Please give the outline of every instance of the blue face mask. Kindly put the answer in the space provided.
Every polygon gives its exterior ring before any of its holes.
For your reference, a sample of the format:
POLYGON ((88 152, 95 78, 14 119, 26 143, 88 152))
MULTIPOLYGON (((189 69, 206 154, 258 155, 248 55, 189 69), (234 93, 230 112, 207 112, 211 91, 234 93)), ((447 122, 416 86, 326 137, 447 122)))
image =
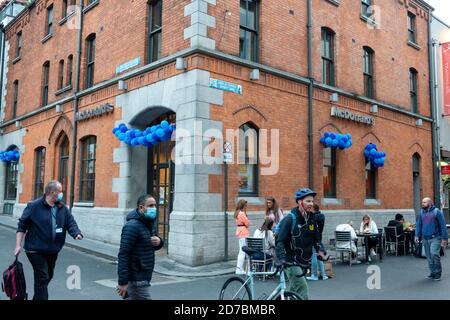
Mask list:
POLYGON ((59 202, 61 202, 63 199, 63 193, 61 192, 62 193, 58 193, 57 200, 59 202))
POLYGON ((150 219, 155 219, 157 215, 157 213, 156 208, 148 208, 144 214, 145 218, 150 219))

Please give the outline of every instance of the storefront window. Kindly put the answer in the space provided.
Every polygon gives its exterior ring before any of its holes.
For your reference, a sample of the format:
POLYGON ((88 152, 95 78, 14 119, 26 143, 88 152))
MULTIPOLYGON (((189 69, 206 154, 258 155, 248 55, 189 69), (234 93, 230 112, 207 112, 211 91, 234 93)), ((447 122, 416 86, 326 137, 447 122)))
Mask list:
POLYGON ((336 198, 336 149, 328 148, 323 148, 323 182, 324 198, 336 198))
POLYGON ((239 171, 238 175, 239 187, 239 195, 248 196, 257 196, 258 192, 258 130, 248 123, 240 127, 239 132, 239 171))
POLYGON ((94 202, 95 180, 95 173, 96 151, 96 136, 90 136, 83 139, 81 143, 81 168, 80 191, 80 202, 94 202))
POLYGON ((6 170, 5 191, 5 200, 16 200, 17 183, 18 163, 16 162, 7 162, 6 165, 6 170))

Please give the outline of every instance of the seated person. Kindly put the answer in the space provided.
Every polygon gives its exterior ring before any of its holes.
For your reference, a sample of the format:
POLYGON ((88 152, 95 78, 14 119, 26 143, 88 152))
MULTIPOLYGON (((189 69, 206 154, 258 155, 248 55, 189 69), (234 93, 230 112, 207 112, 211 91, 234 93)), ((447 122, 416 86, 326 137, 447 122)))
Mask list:
MULTIPOLYGON (((364 215, 363 219, 360 226, 360 232, 363 233, 378 234, 378 229, 376 224, 371 218, 369 215, 364 215)), ((371 261, 373 257, 377 255, 375 252, 376 245, 378 244, 378 239, 374 237, 369 237, 371 238, 368 238, 369 243, 370 255, 368 258, 369 261, 371 261)))
MULTIPOLYGON (((252 254, 251 258, 255 260, 259 260, 270 259, 274 256, 275 240, 274 235, 272 230, 274 222, 270 217, 266 217, 263 224, 260 228, 256 229, 253 235, 254 238, 261 238, 265 239, 265 245, 266 251, 264 256, 264 252, 257 252, 252 254)), ((266 271, 271 270, 272 262, 266 265, 266 271)), ((262 271, 262 266, 258 267, 258 271, 262 271)))
POLYGON ((336 231, 343 231, 350 232, 352 241, 350 245, 349 242, 336 241, 336 248, 347 249, 351 249, 352 253, 351 254, 353 260, 352 263, 359 263, 361 262, 357 260, 357 236, 355 231, 353 227, 353 222, 351 221, 346 222, 348 223, 341 224, 336 227, 336 231))
MULTIPOLYGON (((405 240, 404 227, 403 222, 404 224, 404 219, 402 214, 397 213, 395 216, 395 220, 390 220, 387 226, 390 227, 396 227, 397 231, 397 235, 400 236, 397 241, 403 241, 405 240)), ((399 246, 399 250, 398 254, 402 255, 404 254, 403 250, 401 246, 399 246)), ((409 243, 406 243, 406 252, 409 252, 409 243)), ((389 241, 395 241, 395 239, 390 238, 389 241)))

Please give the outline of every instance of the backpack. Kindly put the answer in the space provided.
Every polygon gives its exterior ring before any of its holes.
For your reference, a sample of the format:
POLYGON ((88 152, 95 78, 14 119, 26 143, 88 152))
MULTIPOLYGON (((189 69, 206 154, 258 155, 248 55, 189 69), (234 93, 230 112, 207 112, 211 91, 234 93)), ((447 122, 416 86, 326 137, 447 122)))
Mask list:
POLYGON ((27 300, 28 296, 26 292, 26 284, 24 272, 22 263, 18 261, 18 257, 16 257, 15 261, 5 270, 3 274, 2 291, 12 300, 27 300))
MULTIPOLYGON (((276 225, 273 232, 275 237, 277 236, 279 232, 281 227, 281 223, 284 222, 285 224, 285 220, 286 216, 285 215, 281 221, 276 225)), ((293 233, 295 226, 296 217, 295 216, 291 211, 289 214, 291 217, 293 222, 291 228, 291 234, 293 233)))

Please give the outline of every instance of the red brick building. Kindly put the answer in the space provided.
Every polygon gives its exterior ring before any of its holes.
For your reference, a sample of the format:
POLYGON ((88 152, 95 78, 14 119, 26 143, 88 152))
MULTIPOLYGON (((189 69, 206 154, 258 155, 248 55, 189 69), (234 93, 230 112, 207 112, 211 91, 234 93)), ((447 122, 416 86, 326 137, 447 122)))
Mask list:
MULTIPOLYGON (((221 151, 212 149, 223 142, 219 134, 240 129, 253 135, 233 141, 235 164, 228 165, 229 177, 228 207, 231 214, 239 198, 248 199, 253 230, 261 224, 266 196, 273 195, 286 210, 294 206, 294 191, 310 184, 318 193, 318 202, 326 215, 325 241, 329 240, 336 225, 352 218, 358 225, 364 213, 370 213, 381 228, 397 212, 403 212, 411 221, 421 197, 433 194, 431 124, 428 55, 428 19, 431 8, 422 0, 367 0, 357 1, 313 0, 311 15, 311 57, 308 53, 308 0, 254 1, 179 0, 137 1, 102 0, 86 1, 81 9, 79 1, 37 0, 6 29, 9 49, 5 88, 5 105, 2 125, 1 150, 18 148, 21 154, 18 166, 3 164, 4 188, 18 187, 15 200, 14 213, 18 217, 28 201, 42 194, 42 185, 52 179, 63 180, 67 203, 87 237, 118 244, 125 215, 134 207, 138 195, 147 192, 155 195, 159 206, 160 233, 167 239, 169 257, 187 264, 196 265, 222 260, 224 252, 224 217, 223 210, 224 178, 221 151), (153 148, 130 146, 118 140, 111 131, 121 123, 142 130, 164 119, 177 125, 176 137, 153 148), (326 148, 318 141, 327 132, 352 134, 353 146, 344 150, 326 148), (384 167, 376 169, 365 161, 364 147, 371 142, 387 155, 384 167), (331 114, 336 108, 347 114, 347 120, 331 114), (74 131, 74 107, 80 114, 74 131), (372 124, 357 122, 363 117, 372 124)), ((230 255, 237 253, 233 218, 229 217, 230 255)))

